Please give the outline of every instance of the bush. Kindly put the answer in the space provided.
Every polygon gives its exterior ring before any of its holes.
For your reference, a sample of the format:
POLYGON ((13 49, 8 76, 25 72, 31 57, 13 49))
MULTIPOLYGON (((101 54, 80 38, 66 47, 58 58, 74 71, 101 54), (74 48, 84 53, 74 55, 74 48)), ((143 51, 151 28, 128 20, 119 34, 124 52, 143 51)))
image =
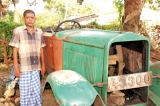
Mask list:
MULTIPOLYGON (((11 22, 2 21, 1 19, 0 24, 0 39, 1 39, 5 40, 9 42, 11 40, 14 28, 15 28, 20 25, 22 25, 17 23, 11 22)), ((0 61, 3 61, 4 57, 3 54, 3 50, 4 52, 2 44, 0 42, 0 61)), ((11 55, 12 53, 12 47, 7 47, 7 55, 11 55)))
POLYGON ((116 21, 112 22, 111 24, 105 25, 100 25, 95 21, 92 22, 84 26, 81 27, 86 28, 92 28, 96 29, 109 30, 121 30, 121 26, 120 23, 119 23, 116 21))
POLYGON ((5 64, 0 64, 0 70, 4 71, 8 70, 8 66, 5 64))

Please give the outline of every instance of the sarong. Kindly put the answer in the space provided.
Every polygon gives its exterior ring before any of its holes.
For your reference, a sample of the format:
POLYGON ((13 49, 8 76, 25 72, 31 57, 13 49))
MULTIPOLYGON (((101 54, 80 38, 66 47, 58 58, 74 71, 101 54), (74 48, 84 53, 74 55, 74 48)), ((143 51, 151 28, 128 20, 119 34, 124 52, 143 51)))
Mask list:
POLYGON ((40 76, 39 72, 41 71, 35 70, 34 71, 24 72, 21 73, 20 78, 19 84, 20 92, 20 106, 42 106, 42 98, 41 93, 40 80, 40 76))

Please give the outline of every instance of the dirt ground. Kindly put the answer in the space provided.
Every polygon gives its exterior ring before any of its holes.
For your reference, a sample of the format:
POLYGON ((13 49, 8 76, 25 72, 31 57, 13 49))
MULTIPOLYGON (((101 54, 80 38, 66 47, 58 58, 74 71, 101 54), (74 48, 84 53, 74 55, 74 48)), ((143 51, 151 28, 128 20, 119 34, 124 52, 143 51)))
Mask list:
POLYGON ((52 89, 47 89, 49 90, 45 90, 45 91, 42 95, 43 102, 43 106, 58 106, 56 103, 54 96, 53 98, 53 94, 51 90, 52 89))

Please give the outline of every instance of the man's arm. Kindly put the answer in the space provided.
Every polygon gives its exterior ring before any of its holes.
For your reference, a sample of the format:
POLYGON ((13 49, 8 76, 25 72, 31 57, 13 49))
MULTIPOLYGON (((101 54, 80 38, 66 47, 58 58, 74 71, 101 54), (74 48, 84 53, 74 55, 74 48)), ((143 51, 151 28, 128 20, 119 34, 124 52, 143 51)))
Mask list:
POLYGON ((45 68, 44 55, 44 49, 43 46, 40 50, 41 62, 41 67, 42 65, 41 71, 41 75, 45 75, 44 74, 46 70, 45 68))
POLYGON ((14 74, 18 79, 20 76, 20 70, 18 66, 18 57, 17 59, 18 55, 17 57, 18 52, 18 48, 14 47, 13 50, 13 58, 14 62, 13 60, 14 64, 14 74))

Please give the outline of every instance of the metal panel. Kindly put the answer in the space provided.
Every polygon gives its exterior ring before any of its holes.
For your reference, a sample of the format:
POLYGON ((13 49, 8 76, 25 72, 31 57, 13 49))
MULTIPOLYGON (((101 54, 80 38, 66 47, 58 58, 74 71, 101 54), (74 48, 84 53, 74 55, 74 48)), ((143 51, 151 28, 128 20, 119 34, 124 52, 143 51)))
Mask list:
POLYGON ((47 36, 45 37, 46 45, 44 53, 45 57, 45 63, 48 71, 49 70, 50 72, 54 71, 63 69, 62 68, 62 45, 63 41, 60 39, 59 39, 55 36, 47 37, 47 36))
POLYGON ((106 46, 104 45, 109 45, 115 42, 122 42, 133 41, 137 41, 144 40, 149 42, 148 38, 144 36, 141 36, 132 32, 113 31, 106 30, 90 29, 74 29, 76 30, 71 30, 63 31, 56 33, 56 36, 61 39, 63 39, 70 42, 82 44, 87 45, 98 47, 100 48, 104 48, 106 46))
MULTIPOLYGON (((49 83, 51 87, 57 102, 59 102, 60 106, 91 106, 95 100, 96 96, 100 96, 98 94, 91 84, 84 78, 79 74, 71 70, 61 70, 53 72, 47 77, 47 82, 49 83)), ((104 106, 103 101, 99 100, 101 101, 103 105, 100 106, 104 106)))
MULTIPOLYGON (((94 84, 92 83, 102 82, 103 66, 103 57, 104 49, 82 45, 66 42, 64 42, 64 47, 63 58, 64 60, 63 65, 63 69, 72 70, 73 70, 79 73, 84 77, 91 83, 94 84)), ((98 92, 101 93, 100 88, 96 87, 95 87, 98 92)))
POLYGON ((46 47, 44 49, 44 54, 45 58, 43 59, 45 59, 45 63, 47 68, 47 70, 52 71, 54 70, 53 61, 53 54, 52 56, 53 52, 53 48, 50 46, 53 45, 52 42, 53 38, 52 40, 52 37, 45 37, 46 47))

